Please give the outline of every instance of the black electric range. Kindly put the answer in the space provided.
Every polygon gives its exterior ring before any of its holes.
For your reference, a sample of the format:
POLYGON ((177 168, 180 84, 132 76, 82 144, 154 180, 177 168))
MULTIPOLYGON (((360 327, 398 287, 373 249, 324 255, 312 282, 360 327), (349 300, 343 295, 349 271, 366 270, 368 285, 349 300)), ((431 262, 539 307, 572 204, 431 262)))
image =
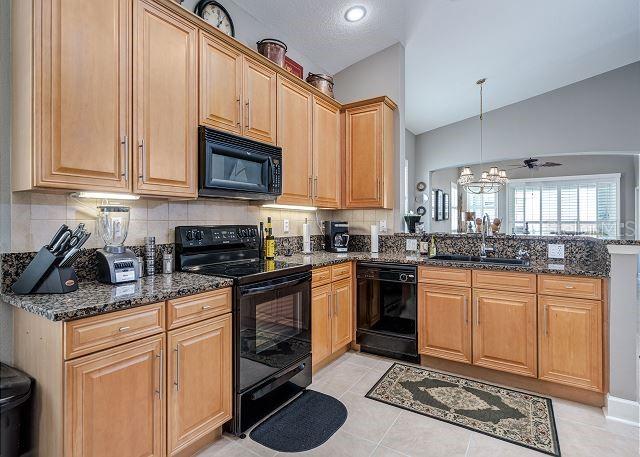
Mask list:
POLYGON ((227 426, 232 433, 242 436, 246 430, 305 389, 311 382, 311 266, 261 258, 262 246, 260 232, 256 226, 236 225, 218 226, 180 226, 175 228, 176 256, 176 270, 201 274, 228 277, 234 279, 233 304, 233 329, 234 403, 233 419, 227 426))

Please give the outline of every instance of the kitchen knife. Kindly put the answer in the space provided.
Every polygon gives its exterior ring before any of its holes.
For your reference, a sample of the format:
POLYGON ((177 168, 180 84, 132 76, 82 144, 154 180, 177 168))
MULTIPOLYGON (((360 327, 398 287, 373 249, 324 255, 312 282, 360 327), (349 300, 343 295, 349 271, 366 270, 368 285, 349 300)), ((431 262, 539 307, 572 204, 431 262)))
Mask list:
POLYGON ((50 248, 51 252, 55 255, 59 255, 63 252, 63 248, 66 243, 71 237, 71 232, 68 230, 63 233, 63 234, 55 244, 51 250, 50 248))
POLYGON ((68 226, 66 224, 62 224, 58 230, 56 232, 50 242, 47 246, 47 247, 50 251, 54 250, 52 248, 64 233, 68 230, 68 226))
POLYGON ((70 249, 61 262, 60 262, 59 266, 61 267, 65 267, 70 266, 79 258, 81 253, 79 249, 74 247, 74 248, 70 249))

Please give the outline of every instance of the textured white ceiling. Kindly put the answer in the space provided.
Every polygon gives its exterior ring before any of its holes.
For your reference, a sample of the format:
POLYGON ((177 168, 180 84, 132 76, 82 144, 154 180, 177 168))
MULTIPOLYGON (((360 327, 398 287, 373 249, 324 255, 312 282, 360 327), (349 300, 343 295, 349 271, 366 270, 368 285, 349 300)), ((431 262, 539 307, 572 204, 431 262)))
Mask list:
POLYGON ((282 32, 280 38, 303 53, 309 60, 334 73, 397 42, 406 45, 406 126, 417 134, 473 116, 478 113, 478 92, 474 81, 487 76, 485 107, 489 110, 517 102, 640 60, 640 1, 633 0, 333 0, 232 0, 260 21, 282 32), (369 12, 362 22, 348 23, 342 18, 347 8, 357 4, 364 5, 369 12))

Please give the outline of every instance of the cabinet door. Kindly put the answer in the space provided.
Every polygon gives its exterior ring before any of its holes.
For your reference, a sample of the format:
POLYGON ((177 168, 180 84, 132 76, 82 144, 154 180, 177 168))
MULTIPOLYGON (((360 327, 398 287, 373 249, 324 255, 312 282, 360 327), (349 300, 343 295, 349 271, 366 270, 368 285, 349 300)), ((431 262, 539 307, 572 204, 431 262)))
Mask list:
POLYGON ((207 33, 200 31, 200 124, 214 128, 224 130, 240 135, 242 130, 241 121, 242 55, 239 51, 227 46, 207 33))
POLYGON ((193 197, 197 195, 196 181, 197 145, 197 30, 195 26, 160 6, 143 0, 137 0, 134 22, 134 133, 137 143, 134 164, 136 175, 134 190, 142 194, 193 197))
POLYGON ((332 293, 331 284, 313 288, 312 292, 312 355, 313 365, 317 365, 332 353, 332 333, 331 318, 332 310, 331 301, 332 293))
POLYGON ((169 348, 167 377, 168 393, 168 443, 169 455, 176 454, 197 439, 213 431, 231 418, 232 398, 232 326, 230 313, 219 317, 169 332, 168 343, 169 348))
POLYGON ((276 144, 276 101, 277 83, 276 72, 245 56, 243 68, 244 119, 243 135, 265 143, 276 144))
POLYGON ((473 332, 473 364, 480 366, 527 376, 535 377, 537 373, 537 359, 536 294, 530 294, 498 291, 480 290, 474 289, 474 302, 475 306, 473 332))
POLYGON ((312 179, 312 127, 313 106, 312 95, 298 85, 278 75, 278 116, 277 131, 278 145, 282 147, 283 161, 283 182, 282 195, 278 199, 278 203, 299 205, 311 205, 312 179))
POLYGON ((376 104, 345 110, 345 131, 346 135, 345 152, 345 207, 350 208, 372 208, 381 207, 383 198, 382 191, 383 168, 382 153, 382 104, 376 104))
POLYGON ((472 359, 471 346, 471 290, 467 288, 460 288, 423 284, 419 284, 418 307, 418 345, 420 354, 443 358, 465 363, 471 363, 472 359))
POLYGON ((600 301, 582 299, 539 296, 538 301, 539 337, 539 378, 545 380, 601 392, 603 380, 602 357, 602 305, 600 301))
POLYGON ((165 430, 165 381, 163 365, 164 334, 67 362, 65 369, 65 455, 71 457, 119 457, 164 456, 165 430))
POLYGON ((313 109, 313 145, 314 205, 325 208, 339 208, 340 204, 341 174, 340 123, 340 116, 339 109, 318 98, 314 98, 313 109))
POLYGON ((332 283, 332 291, 333 295, 332 302, 333 309, 332 324, 332 352, 334 352, 352 341, 353 337, 353 312, 352 283, 351 278, 332 283))
POLYGON ((41 0, 34 3, 35 17, 40 23, 36 30, 36 77, 34 81, 36 94, 34 107, 36 131, 35 141, 35 185, 41 187, 125 191, 129 189, 128 173, 131 98, 130 93, 130 34, 131 12, 130 2, 126 0, 115 0, 103 2, 88 2, 84 0, 41 0))

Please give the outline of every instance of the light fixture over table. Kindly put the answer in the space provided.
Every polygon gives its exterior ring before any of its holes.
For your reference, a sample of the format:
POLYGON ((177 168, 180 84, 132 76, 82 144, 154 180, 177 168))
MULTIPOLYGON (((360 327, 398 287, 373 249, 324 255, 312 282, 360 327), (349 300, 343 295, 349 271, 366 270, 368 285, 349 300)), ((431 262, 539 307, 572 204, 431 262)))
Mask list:
MULTIPOLYGON (((482 171, 480 179, 476 179, 469 166, 465 166, 461 172, 457 183, 462 186, 466 191, 475 194, 486 194, 497 193, 508 183, 507 171, 503 169, 499 170, 496 166, 490 167, 488 171, 482 171)), ((479 118, 480 122, 480 163, 482 166, 483 156, 483 86, 487 78, 482 78, 475 83, 480 86, 480 114, 479 118)))

